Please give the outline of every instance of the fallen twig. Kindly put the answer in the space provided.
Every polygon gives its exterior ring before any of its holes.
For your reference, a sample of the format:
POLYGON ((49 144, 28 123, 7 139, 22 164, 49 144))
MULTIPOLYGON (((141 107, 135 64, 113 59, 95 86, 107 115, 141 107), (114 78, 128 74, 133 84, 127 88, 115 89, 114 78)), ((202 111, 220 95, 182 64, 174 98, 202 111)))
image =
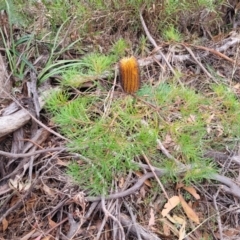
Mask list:
POLYGON ((217 219, 219 231, 220 240, 223 240, 223 236, 222 227, 221 219, 219 211, 217 204, 217 201, 216 200, 219 193, 219 189, 220 190, 219 188, 216 194, 214 194, 213 199, 214 206, 217 212, 217 219))
POLYGON ((125 240, 125 236, 123 227, 119 220, 114 216, 106 209, 105 202, 105 197, 102 196, 101 199, 101 203, 102 209, 105 214, 106 218, 110 217, 113 221, 117 223, 122 234, 121 239, 124 240, 125 240))
POLYGON ((157 51, 165 62, 173 74, 178 80, 181 85, 183 85, 179 78, 179 77, 170 64, 167 60, 162 52, 159 48, 157 44, 151 35, 148 29, 142 16, 141 10, 139 13, 141 22, 144 30, 147 36, 147 37, 154 47, 158 49, 157 51))
POLYGON ((58 151, 62 150, 66 150, 66 148, 61 147, 58 147, 54 148, 49 148, 41 150, 33 151, 35 152, 25 153, 16 153, 18 154, 2 151, 0 149, 0 155, 1 155, 11 158, 23 158, 28 157, 39 154, 50 152, 58 151))
POLYGON ((200 67, 203 71, 204 72, 205 72, 208 77, 214 80, 216 80, 214 78, 206 69, 202 64, 199 60, 198 62, 198 60, 195 56, 191 49, 189 47, 185 46, 186 50, 187 50, 194 60, 200 67))

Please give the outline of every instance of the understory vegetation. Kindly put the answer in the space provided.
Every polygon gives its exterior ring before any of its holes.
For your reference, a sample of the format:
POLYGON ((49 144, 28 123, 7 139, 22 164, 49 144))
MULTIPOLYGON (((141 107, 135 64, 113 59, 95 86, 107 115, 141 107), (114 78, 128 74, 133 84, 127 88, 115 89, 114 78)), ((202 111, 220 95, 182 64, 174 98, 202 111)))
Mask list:
MULTIPOLYGON (((127 0, 122 1, 112 0, 61 0, 49 1, 1 0, 0 5, 0 51, 9 74, 11 100, 31 112, 32 121, 20 130, 0 139, 1 149, 15 154, 30 152, 55 147, 63 147, 56 155, 49 152, 29 157, 6 157, 1 161, 0 184, 9 183, 9 188, 0 193, 0 220, 3 239, 157 239, 167 237, 173 239, 226 239, 222 236, 232 237, 226 229, 239 229, 238 213, 228 221, 230 217, 225 215, 229 206, 238 205, 239 189, 236 183, 238 178, 240 126, 240 74, 239 51, 240 1, 208 0, 163 0, 159 1, 127 0), (125 56, 134 56, 138 59, 142 86, 135 94, 128 94, 123 91, 119 77, 119 61, 125 56), (38 130, 43 128, 49 134, 44 141, 35 139, 38 130), (90 209, 95 200, 99 200, 98 208, 90 209), (33 143, 33 150, 29 151, 29 143, 33 143), (25 238, 31 230, 33 235, 25 238), (23 228, 15 231, 16 225, 23 228), (78 231, 73 230, 76 222, 78 231), (145 180, 135 188, 141 179, 145 180), (225 186, 219 189, 219 182, 225 186), (74 225, 69 215, 74 217, 74 225), (8 207, 14 211, 5 211, 8 207), (128 225, 135 226, 128 229, 128 225)), ((0 115, 10 103, 9 98, 7 102, 1 103, 0 115)), ((235 239, 240 236, 236 232, 235 239)))

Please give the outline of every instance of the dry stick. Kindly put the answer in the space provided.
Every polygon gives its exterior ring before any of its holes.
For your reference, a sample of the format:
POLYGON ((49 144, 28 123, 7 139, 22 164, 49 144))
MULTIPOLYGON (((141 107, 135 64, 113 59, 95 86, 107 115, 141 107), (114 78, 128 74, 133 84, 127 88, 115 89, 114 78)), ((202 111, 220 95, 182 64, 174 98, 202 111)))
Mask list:
POLYGON ((148 158, 147 157, 143 151, 142 154, 149 167, 154 175, 154 176, 162 190, 166 198, 169 200, 169 197, 166 191, 165 190, 165 189, 161 182, 157 176, 154 169, 150 163, 148 158))
POLYGON ((183 43, 185 44, 181 44, 186 47, 186 46, 190 46, 203 50, 210 52, 215 55, 220 57, 232 63, 238 65, 236 66, 240 66, 240 64, 236 63, 236 61, 235 61, 224 54, 214 49, 209 48, 202 46, 197 46, 189 44, 183 43))
POLYGON ((28 157, 39 154, 49 152, 51 152, 63 150, 68 150, 65 148, 61 147, 57 147, 55 148, 51 148, 40 150, 35 151, 35 152, 26 153, 20 154, 22 153, 11 153, 3 151, 0 151, 0 155, 5 156, 11 158, 21 158, 28 157))
POLYGON ((105 204, 105 198, 103 197, 101 197, 101 203, 102 209, 105 214, 105 216, 112 218, 113 220, 114 221, 118 224, 119 228, 120 229, 122 234, 122 238, 120 239, 125 240, 125 237, 124 230, 121 223, 120 224, 119 220, 115 217, 106 209, 105 204))
POLYGON ((35 180, 31 185, 27 191, 21 199, 16 202, 18 203, 16 203, 6 211, 0 215, 0 222, 10 214, 18 208, 22 206, 23 204, 23 200, 29 197, 32 191, 34 186, 38 183, 39 179, 38 178, 38 174, 36 174, 36 176, 35 180))
POLYGON ((115 75, 113 85, 104 102, 104 109, 103 118, 107 116, 112 102, 114 93, 114 89, 116 85, 117 75, 117 71, 118 71, 116 67, 115 71, 115 75), (106 101, 107 103, 105 106, 106 101))
MULTIPOLYGON (((95 238, 95 240, 99 240, 101 236, 101 235, 103 232, 104 226, 105 226, 108 219, 108 216, 105 214, 100 227, 98 228, 98 232, 95 238)), ((111 207, 110 205, 110 211, 114 210, 113 209, 113 206, 114 208, 116 204, 116 200, 112 205, 111 207)))
POLYGON ((219 211, 217 204, 216 199, 219 193, 220 188, 218 188, 218 190, 216 194, 214 194, 213 198, 214 206, 217 212, 216 215, 217 213, 217 220, 219 229, 220 239, 221 240, 223 240, 223 236, 222 227, 221 219, 219 211))
MULTIPOLYGON (((130 214, 132 220, 131 227, 132 225, 135 229, 136 235, 137 233, 138 240, 142 240, 141 236, 136 226, 136 219, 135 215, 134 215, 132 210, 131 208, 125 200, 124 202, 125 208, 127 209, 130 214)), ((130 227, 129 225, 128 227, 130 227)))
POLYGON ((157 143, 159 148, 166 157, 174 161, 177 165, 178 166, 180 167, 185 168, 185 165, 183 164, 171 155, 163 145, 161 141, 159 140, 161 139, 157 139, 157 143))
POLYGON ((231 80, 233 80, 234 75, 237 70, 237 67, 238 63, 237 63, 239 56, 239 41, 238 44, 237 51, 236 55, 233 67, 233 70, 231 76, 231 80))
POLYGON ((35 117, 26 109, 13 97, 10 94, 3 90, 12 100, 24 110, 28 112, 28 113, 35 122, 36 122, 45 129, 56 136, 69 142, 70 142, 70 140, 64 137, 58 133, 51 129, 45 125, 35 117))
POLYGON ((142 226, 139 224, 137 222, 135 226, 137 230, 136 232, 135 229, 130 218, 126 215, 122 213, 121 212, 120 217, 119 215, 121 223, 125 226, 129 226, 130 230, 131 233, 135 235, 139 235, 136 233, 139 233, 141 237, 145 240, 150 240, 148 239, 155 240, 161 240, 161 238, 160 238, 153 233, 146 229, 142 226))
MULTIPOLYGON (((158 45, 157 44, 151 35, 148 29, 142 16, 141 10, 139 13, 141 22, 148 39, 149 39, 149 40, 155 48, 158 48, 158 45)), ((165 62, 171 71, 178 80, 182 87, 183 85, 178 76, 164 55, 161 50, 158 50, 158 51, 162 58, 165 62)))
MULTIPOLYGON (((37 185, 40 180, 39 177, 40 174, 46 166, 47 165, 43 165, 36 173, 36 175, 34 180, 24 195, 25 196, 21 196, 21 199, 5 212, 1 214, 0 215, 0 222, 10 214, 25 203, 22 202, 29 197, 32 192, 33 189, 35 185, 37 185)), ((54 157, 58 155, 58 153, 57 153, 48 160, 50 160, 54 158, 54 157)))
POLYGON ((189 47, 185 46, 186 49, 195 61, 200 67, 207 75, 207 76, 215 81, 215 79, 206 69, 202 64, 202 63, 198 61, 198 60, 195 56, 191 49, 189 47))
POLYGON ((226 192, 233 195, 238 198, 240 199, 240 187, 236 184, 229 178, 218 174, 217 174, 210 175, 209 179, 215 180, 224 184, 220 187, 226 192))
MULTIPOLYGON (((140 178, 139 178, 137 182, 130 188, 122 192, 120 192, 108 195, 109 196, 105 196, 105 200, 108 200, 120 198, 130 195, 138 190, 144 183, 147 179, 154 177, 154 174, 150 172, 145 174, 140 178)), ((89 202, 101 201, 101 196, 97 196, 95 197, 86 197, 85 200, 89 202)), ((158 172, 157 175, 157 176, 161 176, 162 174, 162 172, 158 172)))

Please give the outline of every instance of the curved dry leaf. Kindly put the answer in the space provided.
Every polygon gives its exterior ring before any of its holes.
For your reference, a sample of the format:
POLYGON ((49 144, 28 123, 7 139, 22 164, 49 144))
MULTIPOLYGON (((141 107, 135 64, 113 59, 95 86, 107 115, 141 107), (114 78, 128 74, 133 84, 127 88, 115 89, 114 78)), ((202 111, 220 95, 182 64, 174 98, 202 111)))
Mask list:
POLYGON ((188 217, 190 219, 196 223, 199 224, 200 222, 198 217, 194 210, 190 207, 184 199, 181 194, 179 194, 179 198, 184 211, 188 217))
POLYGON ((175 222, 181 225, 184 225, 182 224, 186 223, 185 219, 176 215, 173 215, 173 220, 174 218, 175 222))
POLYGON ((164 208, 161 213, 162 213, 163 217, 164 217, 174 208, 180 203, 180 200, 178 196, 173 196, 173 198, 172 196, 164 206, 164 208))
POLYGON ((189 187, 185 186, 182 188, 184 189, 190 193, 195 199, 199 200, 200 199, 200 195, 196 192, 196 189, 190 186, 189 187))
MULTIPOLYGON (((144 184, 148 186, 148 187, 152 187, 152 186, 151 182, 147 179, 148 180, 145 180, 144 184)), ((135 171, 135 173, 139 178, 143 176, 143 174, 139 171, 135 171)))

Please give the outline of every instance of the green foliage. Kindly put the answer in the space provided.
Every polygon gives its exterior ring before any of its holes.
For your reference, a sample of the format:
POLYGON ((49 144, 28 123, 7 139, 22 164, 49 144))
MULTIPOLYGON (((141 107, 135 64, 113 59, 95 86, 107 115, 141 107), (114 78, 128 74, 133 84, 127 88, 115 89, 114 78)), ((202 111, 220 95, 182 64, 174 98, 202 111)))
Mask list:
POLYGON ((164 29, 163 34, 163 36, 166 42, 167 41, 180 42, 182 39, 181 35, 177 29, 172 25, 168 26, 168 27, 164 29))
MULTIPOLYGON (((181 88, 173 84, 163 83, 155 87, 145 85, 139 90, 137 100, 131 96, 125 96, 114 98, 106 116, 104 106, 106 106, 104 95, 96 96, 88 93, 75 99, 69 99, 68 95, 61 91, 57 91, 48 99, 47 109, 52 112, 54 121, 59 127, 61 132, 72 141, 67 145, 72 151, 81 153, 87 159, 82 159, 85 163, 79 166, 79 172, 86 177, 78 178, 75 168, 69 168, 69 173, 76 181, 87 189, 93 194, 106 193, 111 185, 113 179, 125 174, 131 169, 136 168, 132 161, 135 156, 139 156, 144 152, 156 167, 164 167, 168 172, 166 179, 177 180, 179 168, 176 163, 167 159, 159 161, 159 154, 156 148, 156 142, 158 138, 164 140, 168 135, 169 146, 174 149, 172 155, 183 163, 192 166, 184 175, 183 180, 188 183, 194 181, 199 181, 208 177, 215 172, 215 167, 209 160, 204 158, 202 152, 220 136, 212 134, 209 139, 209 131, 214 133, 215 129, 211 122, 224 126, 225 118, 230 118, 234 112, 235 118, 240 119, 240 113, 235 96, 230 90, 221 85, 213 85, 216 96, 208 98, 188 88, 181 88), (221 114, 224 107, 226 114, 221 114)), ((223 130, 222 135, 230 135, 232 130, 237 126, 237 122, 223 130)))
POLYGON ((79 165, 78 163, 73 161, 74 162, 71 162, 68 166, 67 172, 70 176, 71 174, 71 176, 75 182, 80 182, 82 176, 79 174, 81 170, 79 165))
POLYGON ((89 74, 100 75, 104 73, 104 71, 110 70, 110 68, 113 63, 114 57, 110 55, 104 55, 97 53, 92 53, 88 55, 87 55, 82 59, 83 65, 86 69, 86 72, 89 74))
POLYGON ((5 10, 7 12, 8 16, 8 18, 10 25, 13 24, 20 26, 26 26, 26 20, 22 15, 18 13, 18 9, 16 5, 14 4, 13 0, 3 0, 1 1, 0 2, 0 11, 3 10, 5 10))
MULTIPOLYGON (((98 77, 102 75, 107 71, 111 70, 111 67, 114 62, 115 58, 115 56, 111 55, 104 55, 97 53, 93 53, 83 57, 83 58, 74 64, 70 65, 65 65, 65 68, 60 70, 63 80, 61 81, 61 85, 64 86, 79 88, 81 85, 87 82, 94 82, 94 80, 98 77)), ((56 71, 56 67, 54 70, 56 71)))
POLYGON ((240 130, 239 126, 240 116, 240 105, 239 101, 233 91, 233 90, 228 87, 224 85, 218 85, 216 84, 212 86, 212 87, 214 94, 215 99, 217 99, 216 105, 219 110, 220 113, 218 117, 221 119, 221 125, 218 125, 218 129, 222 127, 224 129, 220 130, 224 132, 217 134, 223 137, 230 137, 231 135, 231 138, 238 137, 240 136, 240 130))
POLYGON ((138 49, 141 56, 144 56, 149 53, 150 49, 149 51, 150 46, 148 42, 147 36, 146 38, 144 35, 142 35, 139 40, 139 44, 138 49))
POLYGON ((62 100, 67 98, 62 92, 57 92, 52 95, 48 101, 47 108, 55 112, 53 120, 59 126, 61 131, 67 138, 72 139, 68 145, 70 149, 79 152, 90 160, 92 164, 97 167, 92 168, 87 164, 81 166, 81 173, 85 173, 85 177, 81 179, 80 184, 82 184, 94 194, 98 194, 103 192, 108 189, 114 177, 122 174, 126 174, 129 169, 136 169, 132 161, 135 156, 140 155, 142 151, 150 153, 156 152, 156 149, 151 147, 156 144, 158 130, 150 126, 146 127, 142 122, 143 112, 139 113, 131 96, 124 99, 115 100, 112 106, 110 116, 104 117, 101 114, 102 99, 92 95, 83 96, 62 104, 62 100), (61 107, 53 108, 52 106, 54 101, 61 107), (93 184, 89 185, 90 177, 93 184), (102 176, 104 182, 98 177, 102 176))
POLYGON ((69 12, 71 8, 70 2, 69 1, 61 0, 57 0, 53 1, 43 0, 42 2, 46 8, 47 12, 48 10, 48 14, 47 16, 49 21, 54 28, 55 26, 55 31, 57 30, 57 26, 60 25, 66 21, 69 17, 69 12), (62 14, 59 14, 60 13, 62 14))
POLYGON ((13 24, 17 22, 21 24, 22 23, 21 18, 16 12, 16 9, 12 1, 7 1, 5 0, 5 6, 3 3, 3 9, 5 9, 9 20, 9 36, 7 37, 4 32, 0 28, 0 33, 6 53, 9 65, 13 75, 21 80, 23 80, 25 68, 28 67, 35 72, 36 72, 34 67, 30 61, 29 62, 28 57, 26 54, 30 51, 32 42, 34 37, 34 35, 25 35, 19 38, 17 41, 14 39, 12 25, 13 24), (20 53, 18 49, 23 47, 24 45, 25 51, 24 53, 20 53))
POLYGON ((113 54, 114 55, 118 58, 117 59, 124 56, 126 51, 129 47, 128 43, 122 38, 121 38, 113 44, 111 51, 113 54))

